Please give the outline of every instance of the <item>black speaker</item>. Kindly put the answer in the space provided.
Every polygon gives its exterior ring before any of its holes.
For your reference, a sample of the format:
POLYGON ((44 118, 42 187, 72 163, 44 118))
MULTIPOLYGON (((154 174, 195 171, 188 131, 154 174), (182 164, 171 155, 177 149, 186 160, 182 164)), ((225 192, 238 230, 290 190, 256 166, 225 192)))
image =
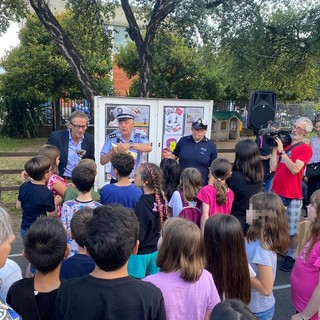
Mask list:
POLYGON ((267 127, 269 121, 273 121, 275 116, 276 108, 276 95, 274 92, 265 90, 259 90, 251 93, 249 100, 248 121, 247 127, 256 131, 267 127))

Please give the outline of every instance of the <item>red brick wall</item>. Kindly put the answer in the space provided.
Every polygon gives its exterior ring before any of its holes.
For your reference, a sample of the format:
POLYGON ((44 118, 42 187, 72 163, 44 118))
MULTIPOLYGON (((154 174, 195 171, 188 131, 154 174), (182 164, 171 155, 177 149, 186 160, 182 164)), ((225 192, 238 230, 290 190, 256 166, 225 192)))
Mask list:
POLYGON ((130 79, 126 76, 125 72, 116 65, 114 65, 113 68, 113 82, 115 94, 117 96, 126 96, 129 91, 130 86, 135 77, 134 77, 130 79))

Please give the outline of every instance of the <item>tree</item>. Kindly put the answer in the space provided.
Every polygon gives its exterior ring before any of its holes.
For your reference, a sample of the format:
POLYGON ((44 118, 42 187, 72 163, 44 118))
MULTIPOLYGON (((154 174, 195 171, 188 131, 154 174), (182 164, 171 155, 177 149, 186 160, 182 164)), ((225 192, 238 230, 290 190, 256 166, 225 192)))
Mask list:
MULTIPOLYGON (((154 65, 152 69, 152 97, 198 99, 219 99, 220 91, 216 75, 214 73, 214 64, 208 62, 208 53, 202 48, 195 48, 188 45, 185 39, 178 37, 172 33, 160 31, 155 38, 154 44, 151 52, 153 57, 154 65)), ((124 69, 128 77, 139 76, 139 57, 137 50, 134 44, 130 41, 126 47, 122 47, 118 55, 116 55, 115 60, 119 67, 124 69)), ((140 92, 139 83, 139 77, 133 83, 130 89, 130 95, 139 96, 140 92)))
MULTIPOLYGON (((21 115, 20 120, 24 119, 35 110, 32 118, 35 119, 37 114, 36 109, 39 109, 40 104, 49 100, 55 101, 61 98, 77 98, 81 95, 78 84, 74 76, 72 69, 55 44, 51 40, 48 33, 37 17, 28 16, 24 27, 20 32, 20 46, 11 51, 3 60, 2 65, 7 72, 0 76, 0 96, 6 97, 5 111, 6 121, 6 125, 11 128, 18 124, 11 125, 17 119, 13 114, 6 109, 15 105, 22 107, 24 101, 24 108, 18 112, 21 115)), ((57 17, 64 29, 69 35, 72 40, 79 47, 88 67, 88 73, 92 78, 96 86, 103 95, 112 92, 112 84, 109 75, 112 65, 109 47, 107 41, 102 41, 98 35, 94 38, 85 38, 86 29, 80 24, 74 24, 73 15, 69 12, 65 12, 57 17)), ((37 131, 30 128, 42 124, 35 120, 31 123, 29 132, 23 131, 26 135, 37 131)), ((22 135, 19 131, 17 134, 22 135)))

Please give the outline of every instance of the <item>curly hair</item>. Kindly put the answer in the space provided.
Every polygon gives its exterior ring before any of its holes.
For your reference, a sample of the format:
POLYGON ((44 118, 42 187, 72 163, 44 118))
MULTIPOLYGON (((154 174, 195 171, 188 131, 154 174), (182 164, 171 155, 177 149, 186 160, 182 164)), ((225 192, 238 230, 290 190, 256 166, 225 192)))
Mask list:
POLYGON ((117 171, 120 177, 125 177, 129 176, 132 171, 134 167, 135 161, 131 154, 121 152, 119 153, 115 153, 111 158, 111 163, 113 166, 117 171))

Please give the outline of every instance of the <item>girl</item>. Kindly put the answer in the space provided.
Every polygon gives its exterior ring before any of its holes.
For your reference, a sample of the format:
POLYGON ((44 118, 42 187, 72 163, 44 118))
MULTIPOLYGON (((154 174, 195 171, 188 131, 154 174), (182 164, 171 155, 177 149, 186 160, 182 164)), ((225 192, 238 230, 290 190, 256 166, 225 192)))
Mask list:
POLYGON ((245 248, 245 240, 242 228, 240 222, 234 217, 230 215, 216 214, 208 219, 204 228, 204 238, 205 254, 207 265, 206 269, 211 273, 215 282, 219 295, 222 300, 229 299, 239 299, 247 304, 250 302, 251 288, 248 264, 245 248))
POLYGON ((180 177, 180 169, 179 164, 177 160, 166 158, 165 158, 161 161, 160 166, 161 170, 162 169, 164 180, 164 185, 163 189, 167 198, 169 202, 171 198, 173 193, 177 188, 179 183, 180 177))
POLYGON ((299 313, 291 317, 291 319, 310 319, 314 320, 319 318, 317 312, 320 305, 320 235, 320 190, 317 190, 311 195, 308 213, 308 218, 311 222, 308 240, 307 240, 295 262, 294 268, 291 274, 291 293, 292 303, 299 313))
POLYGON ((144 280, 152 283, 159 287, 163 294, 166 313, 167 320, 182 320, 186 319, 199 320, 207 319, 215 305, 220 302, 220 299, 212 277, 210 273, 204 269, 204 247, 201 232, 195 224, 187 220, 178 218, 171 218, 164 223, 158 245, 159 247, 159 254, 157 259, 157 263, 160 268, 160 272, 154 275, 146 277, 144 280))
POLYGON ((237 143, 235 150, 235 159, 232 170, 232 175, 227 181, 228 186, 234 193, 234 200, 232 204, 231 213, 233 215, 239 220, 246 235, 248 225, 246 222, 246 211, 249 207, 249 200, 252 195, 262 191, 263 187, 264 171, 258 147, 254 141, 250 139, 246 139, 237 143))
POLYGON ((157 250, 157 243, 160 236, 160 232, 162 224, 167 218, 168 214, 167 200, 162 189, 162 173, 160 168, 158 165, 151 163, 143 163, 138 166, 135 176, 135 186, 143 188, 143 193, 134 210, 140 224, 139 231, 139 239, 140 243, 137 255, 132 255, 129 260, 128 268, 129 274, 133 277, 141 279, 147 275, 156 273, 159 270, 156 264, 157 250))
POLYGON ((277 256, 276 252, 284 253, 288 250, 289 242, 288 226, 286 210, 279 196, 273 193, 265 192, 261 192, 251 197, 249 209, 247 215, 247 220, 250 225, 247 235, 246 248, 248 259, 251 266, 258 276, 251 278, 251 300, 249 306, 250 310, 256 315, 258 319, 268 320, 273 318, 275 305, 275 299, 272 291, 276 274, 277 260, 277 256))
POLYGON ((197 197, 202 203, 201 230, 204 230, 204 226, 209 216, 211 216, 217 213, 230 214, 233 201, 234 197, 233 191, 229 189, 226 183, 226 179, 231 176, 231 172, 232 166, 228 159, 220 158, 212 161, 210 168, 210 175, 209 184, 201 189, 197 196, 197 197))
POLYGON ((60 162, 60 151, 56 146, 52 145, 45 144, 38 149, 38 154, 46 156, 50 160, 51 164, 51 175, 48 181, 47 185, 48 189, 52 190, 55 198, 55 203, 57 207, 57 213, 60 218, 61 214, 61 204, 64 193, 67 188, 70 184, 64 179, 58 175, 58 166, 60 162))
POLYGON ((178 191, 174 192, 170 201, 168 205, 171 208, 173 217, 178 217, 180 212, 184 208, 183 202, 187 202, 191 207, 196 205, 197 200, 196 198, 198 193, 202 186, 202 179, 201 174, 198 169, 189 167, 183 170, 180 178, 180 182, 178 187, 178 191))

